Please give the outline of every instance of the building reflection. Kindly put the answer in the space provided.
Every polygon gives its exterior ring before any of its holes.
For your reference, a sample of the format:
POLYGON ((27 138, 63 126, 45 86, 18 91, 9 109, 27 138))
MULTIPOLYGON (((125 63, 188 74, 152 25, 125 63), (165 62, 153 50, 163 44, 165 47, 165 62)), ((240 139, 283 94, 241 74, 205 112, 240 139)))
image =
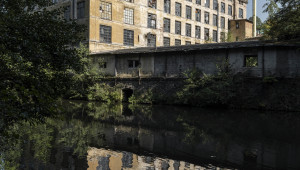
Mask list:
POLYGON ((98 149, 93 147, 94 148, 89 148, 87 157, 89 169, 87 170, 145 170, 187 170, 185 169, 194 170, 205 170, 210 169, 221 170, 225 170, 228 168, 222 168, 213 166, 205 167, 187 162, 158 157, 153 157, 149 156, 139 155, 129 152, 124 152, 111 150, 103 148, 98 149))

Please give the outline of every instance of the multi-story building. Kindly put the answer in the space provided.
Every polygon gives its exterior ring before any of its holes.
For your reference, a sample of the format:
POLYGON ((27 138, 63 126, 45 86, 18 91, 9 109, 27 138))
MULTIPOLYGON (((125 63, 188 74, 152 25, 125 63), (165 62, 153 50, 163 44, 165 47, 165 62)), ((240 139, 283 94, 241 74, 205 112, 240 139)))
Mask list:
POLYGON ((137 47, 158 46, 168 46, 192 44, 198 44, 208 42, 220 42, 225 40, 228 30, 229 21, 235 19, 246 19, 246 3, 241 0, 150 0, 52 0, 56 3, 67 8, 64 15, 66 19, 77 19, 79 23, 85 23, 88 27, 88 31, 87 38, 90 51, 94 53, 117 49, 137 47))

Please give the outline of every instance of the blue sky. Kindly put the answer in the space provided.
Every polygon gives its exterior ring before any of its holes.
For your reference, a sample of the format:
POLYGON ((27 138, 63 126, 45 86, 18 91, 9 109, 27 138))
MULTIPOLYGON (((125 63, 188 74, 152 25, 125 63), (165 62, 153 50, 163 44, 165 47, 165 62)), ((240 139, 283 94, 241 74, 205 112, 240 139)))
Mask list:
MULTIPOLYGON (((264 0, 256 0, 257 4, 257 15, 262 21, 263 22, 265 21, 268 16, 268 14, 267 13, 263 13, 263 9, 264 11, 263 7, 262 9, 263 5, 268 1, 264 0)), ((252 0, 250 0, 248 1, 247 10, 247 19, 252 16, 252 0)))

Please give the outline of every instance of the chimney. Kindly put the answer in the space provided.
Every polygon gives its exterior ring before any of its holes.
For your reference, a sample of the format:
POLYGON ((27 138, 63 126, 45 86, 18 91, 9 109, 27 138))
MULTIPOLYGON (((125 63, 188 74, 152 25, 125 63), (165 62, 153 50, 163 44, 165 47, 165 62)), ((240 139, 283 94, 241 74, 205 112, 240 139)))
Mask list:
POLYGON ((256 37, 256 0, 253 0, 253 37, 256 37))

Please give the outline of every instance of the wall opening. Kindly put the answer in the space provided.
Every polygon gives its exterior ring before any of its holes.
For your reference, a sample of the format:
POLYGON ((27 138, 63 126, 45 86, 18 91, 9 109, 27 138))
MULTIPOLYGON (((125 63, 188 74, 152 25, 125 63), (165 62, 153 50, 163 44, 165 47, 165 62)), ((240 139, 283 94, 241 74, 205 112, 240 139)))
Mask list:
POLYGON ((129 102, 129 98, 133 95, 133 90, 128 88, 126 88, 122 90, 122 101, 125 102, 129 102))

